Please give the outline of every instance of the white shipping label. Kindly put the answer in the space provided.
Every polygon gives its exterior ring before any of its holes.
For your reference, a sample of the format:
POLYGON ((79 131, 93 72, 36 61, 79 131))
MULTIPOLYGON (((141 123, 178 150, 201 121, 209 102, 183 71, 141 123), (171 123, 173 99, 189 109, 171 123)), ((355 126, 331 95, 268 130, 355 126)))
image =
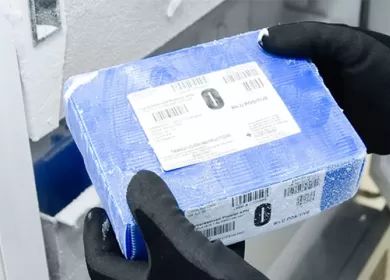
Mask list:
POLYGON ((280 97, 257 63, 251 62, 185 80, 129 94, 128 98, 147 137, 162 167, 166 171, 213 159, 222 156, 286 137, 300 132, 300 129, 280 97))
POLYGON ((298 222, 321 212, 321 201, 326 171, 321 171, 316 173, 291 180, 219 201, 205 207, 186 211, 185 215, 189 221, 195 225, 196 230, 200 231, 211 240, 219 239, 227 245, 235 243, 264 232, 298 222))

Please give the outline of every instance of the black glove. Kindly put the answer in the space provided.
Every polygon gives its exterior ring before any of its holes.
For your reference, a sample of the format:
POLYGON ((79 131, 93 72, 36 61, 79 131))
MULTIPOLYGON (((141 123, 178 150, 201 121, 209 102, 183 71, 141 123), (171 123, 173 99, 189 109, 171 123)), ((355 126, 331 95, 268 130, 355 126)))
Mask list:
POLYGON ((92 209, 86 217, 84 229, 84 245, 87 267, 92 280, 100 280, 104 279, 119 280, 125 279, 132 280, 172 280, 177 279, 184 280, 241 279, 249 280, 253 279, 260 280, 267 279, 264 275, 245 262, 240 256, 226 247, 219 241, 211 242, 199 232, 195 231, 193 226, 184 216, 172 194, 162 179, 152 172, 142 171, 133 177, 128 187, 127 200, 130 208, 140 228, 146 243, 149 257, 148 262, 126 260, 121 253, 110 224, 107 233, 103 235, 102 224, 107 225, 108 218, 104 210, 99 208, 92 209))
POLYGON ((365 144, 369 153, 390 154, 390 38, 382 34, 370 31, 366 31, 344 25, 308 22, 275 26, 268 29, 268 35, 264 35, 260 43, 266 51, 282 56, 310 58, 318 68, 321 75, 326 85, 365 144))

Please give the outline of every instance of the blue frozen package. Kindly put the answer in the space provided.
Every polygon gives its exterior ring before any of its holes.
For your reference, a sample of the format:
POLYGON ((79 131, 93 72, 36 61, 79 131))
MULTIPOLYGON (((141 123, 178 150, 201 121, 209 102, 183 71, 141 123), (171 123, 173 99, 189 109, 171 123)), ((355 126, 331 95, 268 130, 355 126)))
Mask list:
POLYGON ((303 220, 353 197, 357 190, 366 154, 366 148, 324 84, 315 65, 304 59, 287 59, 266 53, 257 43, 258 31, 239 35, 157 56, 72 77, 66 83, 64 89, 67 122, 76 143, 83 156, 86 168, 112 224, 124 255, 130 259, 143 259, 147 255, 142 235, 129 210, 126 200, 127 185, 135 173, 141 170, 149 170, 158 174, 168 185, 188 219, 210 240, 220 239, 227 245, 303 220))

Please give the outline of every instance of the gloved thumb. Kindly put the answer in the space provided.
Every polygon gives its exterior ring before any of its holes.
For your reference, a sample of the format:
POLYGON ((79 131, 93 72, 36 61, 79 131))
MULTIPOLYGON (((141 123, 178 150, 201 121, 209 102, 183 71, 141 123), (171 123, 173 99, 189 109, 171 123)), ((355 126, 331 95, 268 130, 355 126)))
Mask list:
POLYGON ((271 53, 282 56, 298 57, 302 57, 314 59, 319 58, 330 58, 346 64, 353 63, 355 59, 361 55, 364 51, 362 41, 370 37, 362 33, 354 30, 345 25, 314 22, 303 22, 274 26, 269 28, 265 31, 260 32, 259 43, 265 50, 271 53), (344 54, 348 54, 346 57, 344 54))
POLYGON ((309 58, 317 67, 321 76, 335 99, 366 145, 369 153, 389 154, 389 142, 390 136, 387 122, 382 122, 389 119, 389 81, 390 49, 386 44, 390 43, 390 39, 378 33, 362 30, 344 25, 315 22, 301 22, 289 24, 274 26, 260 32, 259 43, 265 51, 276 55, 297 58, 309 58))

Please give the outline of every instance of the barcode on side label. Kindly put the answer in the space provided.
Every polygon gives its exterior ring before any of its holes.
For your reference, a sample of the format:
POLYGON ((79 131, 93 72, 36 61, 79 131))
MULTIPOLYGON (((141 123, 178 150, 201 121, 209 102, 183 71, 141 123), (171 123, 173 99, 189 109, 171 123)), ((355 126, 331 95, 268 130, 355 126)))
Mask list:
POLYGON ((318 177, 314 177, 316 178, 311 178, 303 182, 301 180, 299 183, 289 187, 284 190, 284 197, 292 196, 293 195, 310 190, 320 185, 320 178, 318 177))
POLYGON ((211 228, 200 231, 208 238, 211 238, 222 234, 230 232, 235 230, 236 226, 235 225, 235 221, 221 225, 211 228))
POLYGON ((185 105, 182 105, 173 107, 160 111, 158 111, 154 113, 152 113, 152 115, 155 121, 158 122, 175 117, 180 116, 189 112, 187 106, 185 105))
POLYGON ((232 198, 232 207, 237 207, 250 202, 264 199, 269 197, 269 188, 264 188, 266 189, 262 189, 258 190, 245 194, 237 196, 232 198))
POLYGON ((184 80, 171 84, 172 89, 176 92, 178 91, 190 89, 195 87, 202 86, 207 84, 207 80, 205 76, 200 76, 193 78, 185 80, 184 80))
POLYGON ((234 82, 259 75, 258 71, 254 68, 249 68, 251 69, 244 69, 239 71, 233 72, 229 72, 227 75, 223 76, 223 79, 226 84, 234 83, 234 82))
POLYGON ((264 87, 264 85, 261 79, 259 78, 255 78, 257 79, 253 79, 243 82, 243 84, 247 92, 260 89, 264 87))
POLYGON ((297 201, 296 204, 297 206, 301 206, 307 203, 311 202, 315 200, 315 191, 311 191, 311 192, 304 194, 301 195, 297 197, 297 201))

